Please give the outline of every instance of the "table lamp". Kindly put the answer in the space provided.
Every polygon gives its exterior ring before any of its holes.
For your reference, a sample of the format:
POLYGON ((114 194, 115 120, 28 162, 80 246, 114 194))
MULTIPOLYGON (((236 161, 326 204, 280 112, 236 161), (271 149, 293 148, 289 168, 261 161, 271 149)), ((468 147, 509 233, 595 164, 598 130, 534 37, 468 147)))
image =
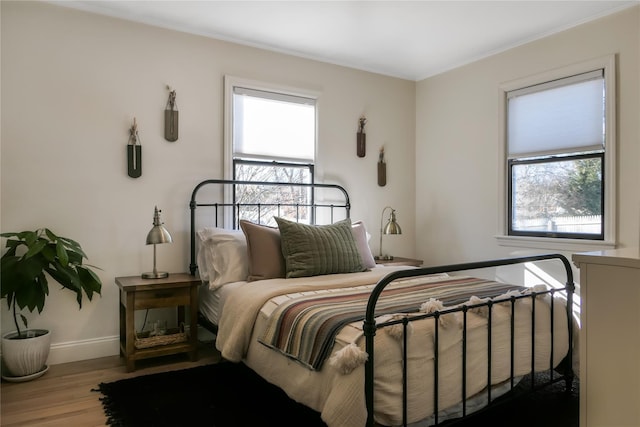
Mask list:
POLYGON ((383 234, 392 234, 394 235, 401 234, 401 229, 399 225, 396 220, 395 210, 388 206, 383 209, 381 217, 379 255, 374 257, 377 260, 393 260, 393 256, 389 255, 383 255, 382 248, 382 238, 383 234), (383 224, 384 214, 387 209, 391 209, 391 211, 388 222, 383 229, 383 224))
POLYGON ((146 239, 146 244, 148 245, 153 244, 153 272, 146 272, 142 274, 142 278, 151 279, 164 278, 169 276, 168 272, 158 272, 156 266, 156 244, 172 243, 172 239, 171 235, 160 220, 160 211, 156 205, 154 213, 153 227, 149 232, 146 239))

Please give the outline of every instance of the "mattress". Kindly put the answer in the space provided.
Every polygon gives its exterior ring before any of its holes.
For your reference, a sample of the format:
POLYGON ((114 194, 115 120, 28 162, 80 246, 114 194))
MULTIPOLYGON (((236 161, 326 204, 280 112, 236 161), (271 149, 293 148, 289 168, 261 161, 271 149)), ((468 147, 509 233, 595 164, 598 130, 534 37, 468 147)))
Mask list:
POLYGON ((237 288, 248 282, 231 282, 215 289, 210 289, 207 283, 203 283, 199 288, 199 312, 214 325, 218 325, 223 306, 226 298, 237 288))

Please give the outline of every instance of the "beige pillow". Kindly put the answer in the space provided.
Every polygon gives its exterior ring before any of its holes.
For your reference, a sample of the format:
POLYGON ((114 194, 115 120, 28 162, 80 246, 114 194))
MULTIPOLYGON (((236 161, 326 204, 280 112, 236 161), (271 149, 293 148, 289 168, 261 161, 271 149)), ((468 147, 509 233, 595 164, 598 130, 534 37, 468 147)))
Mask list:
POLYGON ((281 239, 279 230, 277 228, 260 225, 254 223, 246 220, 240 220, 240 226, 246 238, 247 243, 248 265, 248 281, 253 281, 285 277, 285 261, 281 249, 281 239))

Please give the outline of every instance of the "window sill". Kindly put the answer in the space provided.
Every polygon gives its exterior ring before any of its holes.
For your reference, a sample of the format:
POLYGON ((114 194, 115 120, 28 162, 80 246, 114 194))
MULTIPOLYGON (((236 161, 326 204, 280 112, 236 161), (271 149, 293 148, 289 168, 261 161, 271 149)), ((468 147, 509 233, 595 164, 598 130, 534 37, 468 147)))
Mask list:
POLYGON ((582 252, 609 249, 615 249, 615 243, 608 241, 598 241, 578 239, 560 239, 533 237, 514 236, 496 235, 497 242, 500 246, 519 247, 526 248, 555 250, 577 252, 582 252))

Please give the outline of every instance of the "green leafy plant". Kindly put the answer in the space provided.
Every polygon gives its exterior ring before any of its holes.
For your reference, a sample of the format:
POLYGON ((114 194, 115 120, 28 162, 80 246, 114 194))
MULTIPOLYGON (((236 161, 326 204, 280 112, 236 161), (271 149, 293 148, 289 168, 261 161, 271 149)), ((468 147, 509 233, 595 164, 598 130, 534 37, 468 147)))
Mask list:
POLYGON ((34 231, 10 232, 0 234, 0 236, 7 238, 6 245, 7 250, 1 258, 0 275, 1 299, 7 298, 9 309, 13 311, 13 317, 19 337, 23 338, 18 321, 18 314, 25 327, 28 327, 26 317, 19 312, 25 308, 32 312, 36 309, 42 313, 49 290, 46 273, 63 287, 74 292, 80 309, 82 305, 83 293, 91 300, 95 292, 100 294, 102 285, 101 281, 91 268, 98 268, 83 264, 83 260, 87 258, 79 243, 69 238, 58 236, 45 227, 34 231))

